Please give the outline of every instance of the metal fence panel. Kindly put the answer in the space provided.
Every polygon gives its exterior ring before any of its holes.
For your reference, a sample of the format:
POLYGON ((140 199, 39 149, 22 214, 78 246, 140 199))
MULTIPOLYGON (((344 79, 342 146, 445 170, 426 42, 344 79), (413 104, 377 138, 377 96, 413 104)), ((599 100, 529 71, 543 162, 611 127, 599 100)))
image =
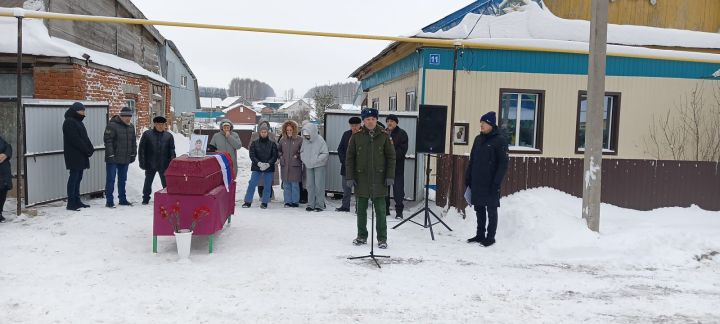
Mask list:
MULTIPOLYGON (((66 186, 68 175, 64 161, 62 127, 66 110, 75 101, 53 100, 41 100, 34 99, 24 101, 25 117, 25 163, 27 176, 25 182, 25 205, 34 205, 66 198, 66 186)), ((90 139, 96 151, 90 160, 90 169, 85 171, 81 188, 81 194, 103 192, 105 185, 105 171, 103 133, 107 122, 108 104, 104 102, 82 102, 86 107, 86 117, 83 121, 86 127, 90 139)))

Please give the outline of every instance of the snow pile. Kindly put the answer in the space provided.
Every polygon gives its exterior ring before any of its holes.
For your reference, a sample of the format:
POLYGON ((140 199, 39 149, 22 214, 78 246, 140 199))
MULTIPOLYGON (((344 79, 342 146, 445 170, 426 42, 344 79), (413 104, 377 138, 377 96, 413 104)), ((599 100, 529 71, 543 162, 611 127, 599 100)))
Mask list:
MULTIPOLYGON (((56 57, 69 57, 84 60, 83 55, 86 54, 90 56, 90 61, 97 64, 138 75, 143 75, 160 82, 168 84, 167 80, 160 75, 145 69, 133 61, 121 58, 114 55, 89 49, 63 39, 49 36, 48 30, 41 19, 33 19, 25 18, 23 21, 23 54, 56 57)), ((5 37, 9 35, 17 35, 17 19, 6 17, 0 17, 0 35, 7 35, 0 38, 0 53, 4 53, 17 54, 17 41, 16 37, 5 37)), ((7 12, 11 13, 18 8, 0 8, 0 12, 7 12)))
POLYGON ((551 188, 539 188, 525 191, 503 198, 497 239, 504 243, 498 248, 525 259, 550 260, 571 262, 650 266, 655 265, 687 265, 695 262, 694 256, 710 251, 720 251, 720 212, 704 211, 697 207, 685 208, 668 208, 645 212, 619 208, 606 204, 602 204, 599 235, 588 229, 581 215, 582 200, 551 188))
POLYGON ((712 76, 716 78, 720 78, 720 68, 719 70, 713 73, 712 76))
MULTIPOLYGON (((590 22, 583 20, 570 20, 557 17, 548 10, 544 10, 536 3, 531 1, 517 10, 500 16, 491 16, 468 13, 458 25, 446 31, 441 30, 434 33, 420 33, 416 35, 422 37, 455 39, 482 39, 497 38, 557 40, 589 43, 590 22)), ((608 44, 614 44, 636 46, 657 46, 699 48, 720 48, 720 34, 641 26, 608 24, 608 44)))

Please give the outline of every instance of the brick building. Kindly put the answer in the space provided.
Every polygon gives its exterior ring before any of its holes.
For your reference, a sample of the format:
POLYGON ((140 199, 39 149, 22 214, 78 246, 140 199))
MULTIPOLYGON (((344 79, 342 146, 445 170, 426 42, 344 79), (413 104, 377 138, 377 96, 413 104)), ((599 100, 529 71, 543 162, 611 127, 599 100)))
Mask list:
MULTIPOLYGON (((167 50, 172 43, 164 38, 153 26, 142 26, 49 20, 23 19, 23 48, 23 96, 39 99, 56 99, 105 101, 109 103, 111 116, 118 113, 124 105, 135 109, 135 123, 139 134, 143 128, 149 127, 154 116, 166 116, 170 120, 174 119, 171 112, 173 86, 164 76, 168 76, 167 50)), ((144 15, 129 0, 105 0, 88 2, 79 0, 31 1, 14 0, 1 2, 0 10, 9 10, 1 7, 22 7, 26 9, 62 13, 146 19, 144 15)), ((0 41, 0 117, 10 117, 15 95, 16 72, 16 37, 3 37, 0 41)), ((13 18, 0 18, 0 34, 15 36, 17 20, 13 18)), ((0 129, 11 129, 14 125, 13 118, 2 118, 0 129)))

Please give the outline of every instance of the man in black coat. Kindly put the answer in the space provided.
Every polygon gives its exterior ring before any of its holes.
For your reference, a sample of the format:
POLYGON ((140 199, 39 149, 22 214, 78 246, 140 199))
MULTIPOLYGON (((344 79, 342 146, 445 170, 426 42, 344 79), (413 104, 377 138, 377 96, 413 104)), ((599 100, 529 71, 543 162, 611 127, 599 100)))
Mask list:
POLYGON ((0 138, 0 223, 5 222, 5 219, 2 214, 8 191, 12 189, 12 178, 10 161, 12 157, 12 149, 11 145, 6 142, 1 136, 0 138))
POLYGON ((356 116, 349 118, 350 129, 343 133, 341 140, 337 149, 341 165, 340 173, 342 177, 342 183, 343 193, 342 206, 336 209, 336 211, 343 212, 349 212, 352 195, 352 187, 347 186, 345 179, 345 163, 348 144, 352 135, 361 130, 361 119, 356 116))
POLYGON ((160 177, 162 187, 165 188, 166 184, 165 172, 169 165, 171 160, 176 157, 174 139, 172 135, 166 131, 166 125, 167 119, 161 116, 158 116, 153 119, 154 126, 152 130, 145 131, 141 137, 138 152, 140 168, 145 170, 145 180, 143 190, 143 197, 142 204, 145 205, 149 204, 152 187, 156 172, 160 177))
MULTIPOLYGON (((396 151, 396 162, 394 184, 392 187, 393 191, 393 198, 395 202, 396 219, 403 219, 404 201, 405 196, 404 185, 404 173, 405 159, 408 149, 408 136, 406 132, 398 126, 399 120, 397 116, 393 114, 389 114, 386 119, 387 126, 386 130, 396 151)), ((387 215, 390 215, 389 207, 390 205, 390 198, 389 194, 386 200, 387 215)))
POLYGON ((468 239, 468 243, 478 242, 487 247, 495 243, 495 237, 498 219, 498 209, 500 202, 501 185, 504 179, 508 165, 508 141, 500 132, 496 123, 496 112, 489 112, 481 117, 481 133, 475 139, 471 151, 469 165, 465 174, 465 185, 471 189, 471 202, 475 209, 477 217, 477 233, 475 237, 468 239), (487 235, 486 232, 486 222, 487 224, 487 235))
POLYGON ((68 198, 67 209, 77 211, 81 208, 87 208, 91 206, 83 203, 80 199, 80 186, 82 179, 84 170, 90 168, 89 158, 94 154, 94 148, 88 136, 83 120, 85 117, 85 108, 83 104, 79 102, 74 102, 65 114, 65 120, 62 127, 63 135, 64 158, 67 170, 69 170, 69 176, 67 184, 67 194, 68 198))
POLYGON ((119 205, 126 206, 133 206, 126 198, 126 183, 129 164, 135 161, 137 153, 137 148, 135 128, 131 121, 133 113, 129 107, 123 107, 118 115, 111 118, 106 127, 104 134, 106 173, 106 186, 105 190, 106 198, 106 207, 111 208, 115 208, 113 196, 115 184, 115 179, 117 175, 119 205))

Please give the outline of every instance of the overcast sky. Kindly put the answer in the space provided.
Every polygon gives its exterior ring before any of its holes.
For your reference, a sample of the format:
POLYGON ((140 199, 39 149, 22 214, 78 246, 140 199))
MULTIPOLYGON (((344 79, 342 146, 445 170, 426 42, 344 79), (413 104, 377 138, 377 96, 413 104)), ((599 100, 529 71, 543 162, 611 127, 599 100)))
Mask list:
MULTIPOLYGON (((175 42, 197 77, 201 86, 227 87, 233 77, 253 78, 269 83, 281 97, 286 89, 293 88, 299 97, 313 86, 347 80, 349 74, 384 48, 389 42, 295 36, 168 27, 158 27, 162 34, 175 42)), ((396 36, 409 34, 472 2, 472 0, 368 0, 358 1, 336 0, 306 0, 302 1, 278 0, 205 0, 201 1, 179 0, 133 0, 149 19, 181 21, 230 25, 369 34, 396 36)))

